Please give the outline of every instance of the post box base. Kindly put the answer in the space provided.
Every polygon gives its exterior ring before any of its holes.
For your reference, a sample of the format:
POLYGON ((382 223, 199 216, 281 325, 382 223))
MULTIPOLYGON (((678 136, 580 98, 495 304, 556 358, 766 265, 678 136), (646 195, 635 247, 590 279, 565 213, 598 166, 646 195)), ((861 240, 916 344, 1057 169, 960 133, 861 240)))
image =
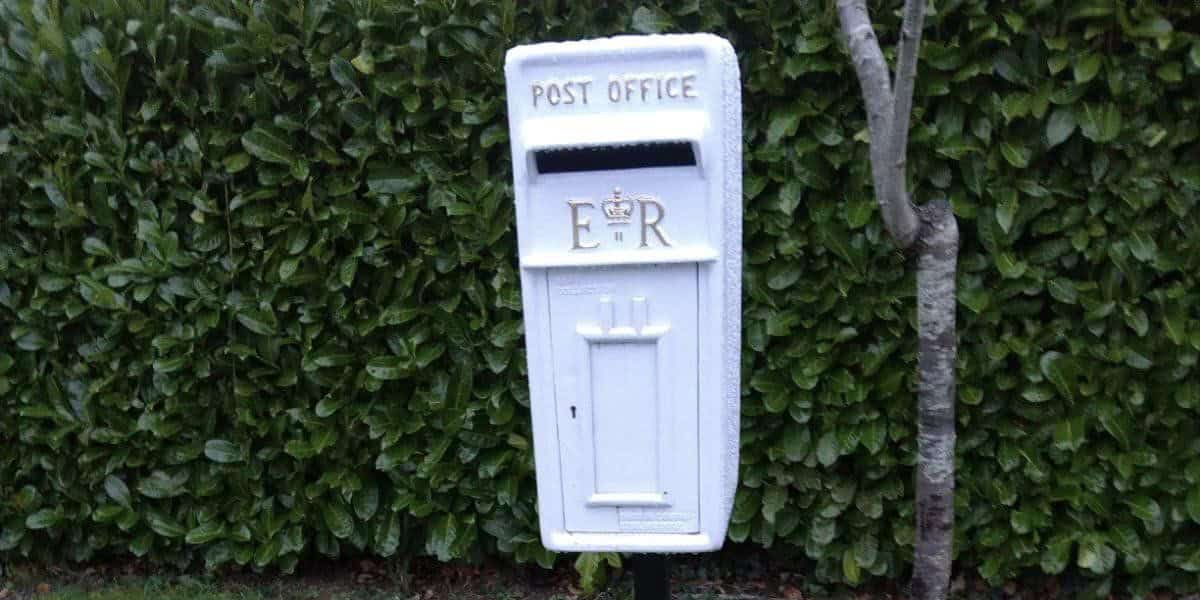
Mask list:
POLYGON ((697 553, 719 551, 723 544, 724 537, 716 538, 705 533, 680 535, 676 534, 662 534, 578 533, 558 531, 542 535, 543 544, 547 549, 558 552, 624 552, 647 553, 697 553))

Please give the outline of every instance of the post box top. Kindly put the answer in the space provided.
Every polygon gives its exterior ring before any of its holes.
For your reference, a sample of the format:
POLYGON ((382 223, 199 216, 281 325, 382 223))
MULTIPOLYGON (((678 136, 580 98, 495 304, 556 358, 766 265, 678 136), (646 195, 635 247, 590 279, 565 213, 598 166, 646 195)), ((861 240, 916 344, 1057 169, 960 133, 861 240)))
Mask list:
POLYGON ((704 33, 685 34, 625 35, 588 40, 557 42, 545 42, 514 47, 508 50, 506 56, 506 69, 512 69, 521 65, 558 64, 575 59, 592 60, 598 58, 611 58, 618 61, 622 55, 634 53, 641 54, 663 54, 701 52, 716 60, 723 53, 734 53, 728 41, 716 35, 704 33))
POLYGON ((505 66, 520 260, 523 268, 581 267, 591 265, 719 262, 737 239, 728 222, 741 203, 741 106, 736 53, 726 40, 712 34, 677 34, 669 35, 623 36, 579 41, 540 43, 509 49, 505 66))
MULTIPOLYGON (((611 146, 652 142, 690 142, 699 150, 708 135, 723 136, 720 126, 731 118, 723 113, 741 110, 729 103, 737 93, 737 58, 729 42, 713 34, 674 34, 636 36, 629 35, 589 40, 539 43, 515 47, 507 51, 505 67, 509 115, 514 156, 521 156, 522 152, 598 145, 611 146), (612 116, 618 114, 621 121, 613 121, 612 116)), ((526 174, 518 167, 518 179, 526 174)))

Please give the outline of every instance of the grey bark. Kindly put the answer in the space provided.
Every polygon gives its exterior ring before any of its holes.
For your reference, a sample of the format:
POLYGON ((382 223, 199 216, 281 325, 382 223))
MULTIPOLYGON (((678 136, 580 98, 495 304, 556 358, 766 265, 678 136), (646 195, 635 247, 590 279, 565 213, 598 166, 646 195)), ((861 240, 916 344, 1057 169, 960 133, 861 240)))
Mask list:
POLYGON ((904 13, 897 53, 897 63, 894 87, 894 107, 891 131, 888 168, 892 171, 889 176, 889 181, 893 182, 894 188, 891 192, 894 196, 888 201, 911 206, 905 188, 905 172, 907 149, 907 143, 912 101, 923 22, 924 0, 908 0, 905 4, 904 13))
POLYGON ((957 223, 949 203, 936 200, 917 208, 922 226, 917 243, 918 359, 918 455, 916 481, 916 534, 911 597, 923 600, 944 600, 947 596, 951 572, 954 517, 955 420, 956 306, 956 271, 959 242, 957 223))
MULTIPOLYGON (((876 197, 886 226, 895 243, 901 248, 907 248, 913 244, 919 232, 919 222, 905 190, 904 169, 906 146, 894 147, 892 141, 897 106, 894 100, 888 69, 872 27, 865 0, 838 0, 838 12, 862 91, 867 113, 870 138, 871 168, 876 197)), ((911 105, 912 80, 900 84, 901 91, 907 89, 907 104, 911 105)), ((908 113, 903 114, 904 142, 907 138, 908 113)), ((911 70, 915 76, 915 55, 916 45, 912 43, 913 63, 911 70)))
POLYGON ((920 600, 944 600, 948 592, 951 571, 954 513, 956 310, 955 284, 959 238, 957 223, 949 204, 940 200, 916 208, 910 203, 905 176, 907 140, 925 0, 905 0, 895 79, 891 79, 870 20, 865 0, 838 0, 838 12, 867 108, 872 176, 875 194, 886 226, 895 243, 902 248, 916 247, 917 261, 918 335, 918 460, 916 478, 916 535, 911 596, 920 600))

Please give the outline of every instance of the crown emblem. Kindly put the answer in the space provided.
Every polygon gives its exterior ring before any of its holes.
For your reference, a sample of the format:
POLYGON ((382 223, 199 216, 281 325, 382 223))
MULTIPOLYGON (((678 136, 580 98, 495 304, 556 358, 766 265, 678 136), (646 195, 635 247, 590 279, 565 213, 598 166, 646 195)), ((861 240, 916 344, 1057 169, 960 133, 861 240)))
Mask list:
POLYGON ((608 220, 609 225, 625 224, 631 222, 632 210, 632 205, 630 201, 622 198, 622 191, 619 187, 615 187, 612 196, 604 200, 602 204, 603 210, 608 220))

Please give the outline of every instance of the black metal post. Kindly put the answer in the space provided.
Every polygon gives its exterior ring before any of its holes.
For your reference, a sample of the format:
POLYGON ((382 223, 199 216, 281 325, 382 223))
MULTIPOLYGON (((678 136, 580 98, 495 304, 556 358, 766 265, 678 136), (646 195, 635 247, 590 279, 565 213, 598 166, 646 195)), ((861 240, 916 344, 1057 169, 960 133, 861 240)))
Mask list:
POLYGON ((670 583, 670 571, 667 555, 661 554, 633 554, 631 559, 634 576, 634 600, 671 600, 670 583))

